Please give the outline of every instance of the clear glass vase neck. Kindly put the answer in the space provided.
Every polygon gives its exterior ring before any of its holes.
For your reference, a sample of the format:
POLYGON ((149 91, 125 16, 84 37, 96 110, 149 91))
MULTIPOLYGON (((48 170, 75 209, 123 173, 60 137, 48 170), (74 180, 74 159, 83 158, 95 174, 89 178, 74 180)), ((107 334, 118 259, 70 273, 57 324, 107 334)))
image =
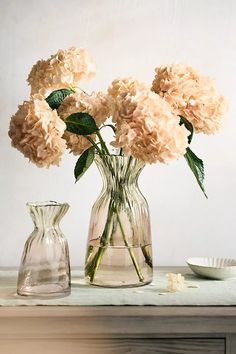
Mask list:
POLYGON ((27 206, 34 224, 36 228, 54 228, 59 227, 59 223, 64 215, 65 215, 69 208, 69 205, 66 203, 59 203, 51 201, 43 203, 27 203, 27 206))
POLYGON ((133 186, 138 187, 137 182, 138 182, 138 178, 145 165, 144 163, 134 158, 129 156, 110 155, 105 155, 104 159, 97 155, 96 154, 95 161, 100 172, 102 177, 103 183, 103 190, 115 190, 123 188, 129 188, 133 186))

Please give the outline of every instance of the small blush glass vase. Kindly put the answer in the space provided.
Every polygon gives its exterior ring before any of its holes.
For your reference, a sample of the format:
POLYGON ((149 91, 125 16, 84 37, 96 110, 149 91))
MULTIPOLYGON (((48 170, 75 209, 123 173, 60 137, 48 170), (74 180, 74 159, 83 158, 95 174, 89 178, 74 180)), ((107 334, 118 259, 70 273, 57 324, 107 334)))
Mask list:
POLYGON ((146 200, 140 191, 138 185, 138 178, 144 166, 143 163, 131 157, 111 155, 106 155, 102 158, 96 154, 95 161, 102 177, 103 183, 103 187, 101 192, 92 209, 89 229, 86 260, 85 265, 85 278, 91 284, 106 287, 132 287, 145 285, 151 282, 153 274, 151 237, 149 211, 148 205, 146 200))
POLYGON ((59 223, 69 208, 68 203, 59 203, 52 201, 40 203, 26 203, 35 226, 35 228, 25 243, 18 275, 17 292, 19 295, 38 296, 60 296, 67 295, 70 291, 71 278, 70 271, 69 251, 67 241, 65 237, 60 230, 59 223))

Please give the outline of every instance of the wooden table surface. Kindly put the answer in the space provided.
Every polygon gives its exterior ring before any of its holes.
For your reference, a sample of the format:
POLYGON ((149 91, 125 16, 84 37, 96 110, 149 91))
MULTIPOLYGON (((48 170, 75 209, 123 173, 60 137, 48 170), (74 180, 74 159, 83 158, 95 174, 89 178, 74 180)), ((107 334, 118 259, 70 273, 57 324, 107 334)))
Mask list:
MULTIPOLYGON (((78 354, 122 354, 126 353, 139 354, 150 354, 154 353, 161 354, 178 354, 193 353, 203 354, 207 353, 218 354, 236 354, 236 307, 232 306, 223 307, 217 306, 198 307, 192 306, 81 306, 27 306, 7 307, 0 307, 0 354, 78 354)), ((170 269, 175 272, 176 268, 170 269)))

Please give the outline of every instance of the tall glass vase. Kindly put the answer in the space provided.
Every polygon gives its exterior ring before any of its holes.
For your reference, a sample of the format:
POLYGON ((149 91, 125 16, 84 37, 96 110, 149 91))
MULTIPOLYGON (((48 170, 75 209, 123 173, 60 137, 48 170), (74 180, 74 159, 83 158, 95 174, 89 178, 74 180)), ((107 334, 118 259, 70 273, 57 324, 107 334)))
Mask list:
POLYGON ((138 183, 138 178, 144 166, 143 163, 131 157, 122 156, 106 155, 102 158, 97 154, 95 160, 102 177, 103 183, 103 187, 99 197, 93 206, 90 221, 86 259, 85 270, 85 275, 87 280, 90 284, 107 287, 124 287, 141 286, 151 282, 153 273, 152 264, 152 253, 149 210, 146 200, 139 190, 138 183))
POLYGON ((70 270, 69 251, 67 241, 65 237, 62 233, 59 226, 60 221, 67 211, 70 206, 66 203, 59 203, 51 201, 40 203, 26 203, 35 226, 33 231, 25 243, 18 275, 17 293, 20 295, 43 296, 61 296, 70 293, 70 285, 71 281, 70 270))

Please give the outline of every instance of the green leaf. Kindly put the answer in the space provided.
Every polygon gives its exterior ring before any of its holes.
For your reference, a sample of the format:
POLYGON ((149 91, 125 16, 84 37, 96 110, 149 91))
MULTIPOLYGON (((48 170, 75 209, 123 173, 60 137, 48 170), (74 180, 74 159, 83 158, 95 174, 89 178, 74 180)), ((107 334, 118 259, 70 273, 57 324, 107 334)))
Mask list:
POLYGON ((74 174, 76 181, 76 182, 81 178, 91 165, 93 162, 95 155, 95 149, 93 146, 84 151, 83 153, 78 159, 74 169, 74 174))
POLYGON ((75 92, 74 90, 70 89, 60 89, 52 92, 46 99, 46 101, 51 108, 52 109, 58 109, 58 108, 63 101, 66 96, 70 95, 75 92))
POLYGON ((96 125, 95 121, 92 116, 86 113, 78 112, 79 113, 74 113, 67 117, 65 121, 67 128, 68 131, 78 135, 89 135, 94 133, 98 131, 98 127, 96 125))
POLYGON ((180 115, 179 118, 180 116, 180 125, 184 124, 185 128, 190 131, 191 134, 188 137, 188 143, 190 144, 192 140, 193 136, 193 126, 191 122, 190 122, 184 117, 180 115))
POLYGON ((190 148, 187 148, 187 151, 185 155, 184 156, 197 181, 197 182, 204 194, 206 198, 208 198, 205 192, 204 184, 204 166, 203 161, 199 158, 192 152, 190 148))

